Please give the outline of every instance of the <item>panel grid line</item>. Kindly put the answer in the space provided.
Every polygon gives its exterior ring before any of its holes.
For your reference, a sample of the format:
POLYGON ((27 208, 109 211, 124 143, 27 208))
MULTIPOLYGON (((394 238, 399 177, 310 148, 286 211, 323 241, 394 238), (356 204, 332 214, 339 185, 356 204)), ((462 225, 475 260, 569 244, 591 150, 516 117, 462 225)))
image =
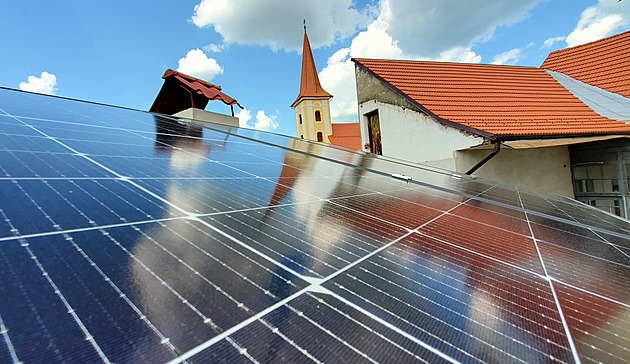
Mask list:
MULTIPOLYGON (((433 221, 462 204, 466 203, 469 199, 459 203, 459 204, 448 211, 443 212, 443 214, 418 227, 414 230, 410 231, 396 239, 355 261, 338 270, 334 273, 322 279, 320 284, 332 279, 384 250, 412 234, 418 229, 433 221)), ((262 257, 294 274, 299 277, 303 277, 300 273, 296 272, 290 268, 270 257, 260 252, 246 244, 208 223, 201 221, 203 223, 207 226, 237 243, 242 246, 254 252, 262 257)), ((200 351, 204 350, 220 340, 213 338, 199 347, 204 347, 200 351)), ((309 291, 310 286, 298 292, 300 294, 309 291)), ((185 354, 182 358, 186 359, 191 357, 185 354)), ((250 319, 243 322, 254 322, 250 319)), ((195 352, 194 356, 198 351, 194 348, 195 352)), ((234 327, 241 326, 242 325, 238 325, 234 327)), ((244 328, 247 325, 243 325, 244 328)))
MULTIPOLYGON (((387 285, 395 286, 408 293, 419 298, 424 298, 422 295, 415 291, 409 289, 397 283, 378 276, 367 269, 361 268, 362 271, 377 278, 387 281, 387 285)), ((370 263, 374 265, 386 270, 395 275, 397 275, 404 279, 411 280, 411 279, 373 261, 370 263)), ((436 305, 456 316, 463 316, 462 314, 438 302, 435 302, 436 305)), ((428 285, 423 284, 418 281, 413 280, 413 282, 421 286, 423 290, 429 290, 434 292, 437 294, 443 294, 438 290, 433 288, 428 285)), ((519 314, 516 314, 520 319, 531 322, 533 324, 539 324, 531 319, 519 314)), ((447 286, 451 289, 459 291, 458 287, 450 286, 445 282, 438 282, 447 286)), ((465 304, 465 302, 453 297, 449 297, 453 300, 461 304, 465 304)), ((503 336, 504 334, 488 326, 488 331, 494 331, 503 336)), ((432 280, 434 279, 420 273, 424 279, 432 280)), ((508 324, 516 329, 519 327, 510 321, 508 324)), ((486 323, 480 322, 475 322, 483 327, 487 327, 486 323)), ((487 303, 498 308, 497 304, 491 301, 487 303)), ((513 340, 526 346, 526 344, 517 339, 513 340)), ((352 277, 354 280, 362 281, 356 277, 352 277)), ((461 331, 461 329, 454 327, 455 330, 461 331)), ((444 323, 448 326, 452 326, 449 323, 444 323)), ((405 270, 410 268, 402 266, 405 270)), ((527 309, 526 307, 522 307, 523 311, 527 309)), ((473 319, 468 319, 472 322, 476 321, 473 319)), ((499 319, 496 315, 493 319, 499 319)), ((482 339, 474 338, 477 340, 483 341, 482 339)), ((361 281, 368 285, 370 283, 361 281)), ((387 260, 384 256, 382 259, 387 260)), ((411 309, 415 309, 415 307, 411 307, 411 309)), ((535 350, 540 352, 537 348, 535 350)), ((392 263, 396 264, 393 260, 392 263)), ((549 329, 553 331, 555 329, 549 329)))
POLYGON ((582 292, 599 298, 616 304, 630 309, 630 304, 615 299, 586 289, 569 283, 562 280, 554 277, 550 277, 550 281, 551 280, 557 283, 571 288, 582 292))
POLYGON ((105 273, 87 254, 80 246, 78 246, 72 237, 66 234, 65 238, 81 255, 98 273, 119 295, 132 309, 145 324, 159 337, 161 342, 166 344, 169 349, 174 355, 178 355, 180 352, 157 328, 127 296, 105 273))
POLYGON ((439 356, 447 361, 451 363, 458 363, 460 362, 451 357, 425 343, 421 340, 403 330, 396 326, 382 319, 376 315, 349 301, 343 297, 331 291, 331 296, 341 301, 347 305, 353 308, 390 329, 419 345, 431 352, 439 356))
MULTIPOLYGON (((353 317, 342 311, 330 304, 324 299, 315 295, 311 291, 306 294, 315 299, 320 303, 325 305, 339 314, 343 316, 347 319, 362 327, 367 330, 370 331, 392 345, 412 356, 416 359, 422 361, 426 363, 427 361, 416 354, 408 350, 379 332, 374 330, 368 326, 361 322, 357 320, 353 317)), ((327 290, 326 294, 336 298, 339 296, 334 293, 330 291, 331 290, 327 290)), ((348 301, 343 303, 355 309, 357 306, 353 303, 348 301)), ((400 334, 398 331, 394 330, 396 332, 400 334)), ((407 337, 406 334, 402 336, 407 337)), ((367 316, 371 318, 373 317, 367 316)))
POLYGON ((222 332, 216 336, 181 355, 178 357, 168 362, 167 364, 175 364, 180 363, 190 358, 224 339, 269 313, 281 307, 293 299, 298 297, 307 291, 309 287, 306 287, 271 306, 236 325, 222 332))
POLYGON ((67 309, 68 312, 84 334, 87 341, 89 342, 103 362, 110 363, 110 361, 96 342, 94 338, 87 329, 80 318, 78 316, 76 312, 69 303, 59 289, 37 258, 30 248, 28 243, 25 239, 20 239, 21 244, 42 273, 42 274, 53 289, 55 294, 57 295, 67 309))
MULTIPOLYGON (((548 272, 536 238, 533 232, 530 221, 527 212, 525 214, 530 231, 532 240, 535 245, 537 253, 544 271, 545 279, 549 282, 549 286, 554 298, 555 303, 564 328, 567 339, 571 349, 572 354, 576 364, 580 364, 581 360, 571 333, 562 308, 554 287, 553 282, 548 272)), ((517 193, 522 207, 524 208, 523 202, 521 198, 520 191, 516 188, 517 193)))
POLYGON ((21 363, 18 357, 9 335, 9 331, 6 327, 3 320, 1 314, 0 317, 0 333, 3 337, 8 350, 13 361, 13 363, 21 363))
MULTIPOLYGON (((630 259, 630 254, 625 252, 621 249, 615 244, 612 243, 599 234, 598 232, 594 230, 590 227, 585 227, 591 232, 602 240, 608 245, 610 246, 621 254, 625 256, 630 259)), ((571 219, 577 222, 578 222, 577 219, 576 219, 561 208, 557 206, 552 202, 548 200, 543 196, 542 197, 555 207, 571 219)))

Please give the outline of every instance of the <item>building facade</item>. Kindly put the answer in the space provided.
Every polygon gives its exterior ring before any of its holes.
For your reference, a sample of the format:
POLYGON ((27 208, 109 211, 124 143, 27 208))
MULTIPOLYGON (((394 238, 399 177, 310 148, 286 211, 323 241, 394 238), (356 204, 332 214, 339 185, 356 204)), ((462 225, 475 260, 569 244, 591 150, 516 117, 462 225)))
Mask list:
POLYGON ((628 157, 630 149, 630 63, 625 55, 630 53, 630 31, 599 41, 552 53, 542 68, 526 67, 394 60, 354 59, 359 109, 360 129, 363 150, 490 179, 538 191, 568 196, 623 217, 629 216, 628 181, 628 157), (596 72, 593 85, 578 77, 596 72))

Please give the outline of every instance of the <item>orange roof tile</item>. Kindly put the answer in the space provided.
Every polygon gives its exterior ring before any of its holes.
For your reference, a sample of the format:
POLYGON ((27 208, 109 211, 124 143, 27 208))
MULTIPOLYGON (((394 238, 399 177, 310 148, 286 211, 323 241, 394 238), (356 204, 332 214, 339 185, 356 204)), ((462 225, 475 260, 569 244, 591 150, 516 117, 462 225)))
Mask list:
POLYGON ((546 59, 541 68, 557 71, 587 83, 630 98, 630 30, 620 34, 589 43, 552 52, 546 59))
POLYGON ((551 137, 602 134, 630 134, 630 125, 604 117, 596 113, 562 86, 550 75, 541 68, 509 66, 413 61, 353 59, 354 62, 364 67, 406 96, 411 101, 444 123, 451 123, 464 130, 488 137, 498 137, 505 140, 527 137, 551 137))
POLYGON ((361 150, 362 148, 361 143, 360 128, 359 123, 345 123, 341 124, 332 124, 332 132, 333 134, 329 136, 329 140, 332 144, 342 146, 349 148, 361 150))
POLYGON ((333 96, 325 91, 322 87, 319 80, 318 75, 306 30, 304 31, 302 68, 300 93, 297 98, 292 105, 292 106, 296 104, 298 100, 304 97, 324 97, 329 98, 333 96))

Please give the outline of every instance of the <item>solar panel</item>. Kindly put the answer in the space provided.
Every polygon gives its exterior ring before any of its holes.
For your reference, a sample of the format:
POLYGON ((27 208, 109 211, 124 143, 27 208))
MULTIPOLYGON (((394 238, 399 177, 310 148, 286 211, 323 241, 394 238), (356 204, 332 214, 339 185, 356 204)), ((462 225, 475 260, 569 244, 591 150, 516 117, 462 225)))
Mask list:
POLYGON ((260 131, 186 122, 162 115, 0 88, 0 362, 273 362, 610 362, 630 360, 630 223, 565 197, 545 195, 438 169, 260 131))

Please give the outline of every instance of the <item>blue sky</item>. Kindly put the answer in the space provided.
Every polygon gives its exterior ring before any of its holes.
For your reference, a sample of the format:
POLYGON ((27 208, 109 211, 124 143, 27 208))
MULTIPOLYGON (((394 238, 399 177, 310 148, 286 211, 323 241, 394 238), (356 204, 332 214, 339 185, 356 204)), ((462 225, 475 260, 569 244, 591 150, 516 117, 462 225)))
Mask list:
MULTIPOLYGON (((340 0, 182 0, 175 2, 162 0, 97 2, 72 0, 62 1, 22 1, 4 1, 0 18, 0 86, 54 94, 79 99, 148 110, 162 84, 162 74, 170 67, 220 85, 247 109, 240 114, 241 124, 295 136, 294 111, 289 107, 298 94, 301 62, 302 18, 307 20, 309 36, 323 87, 335 97, 332 102, 333 122, 357 122, 353 67, 349 57, 413 59, 540 66, 549 52, 595 40, 628 30, 630 22, 630 0, 604 0, 367 0, 362 1, 340 0)), ((210 102, 208 109, 229 114, 229 108, 218 102, 210 102)))

